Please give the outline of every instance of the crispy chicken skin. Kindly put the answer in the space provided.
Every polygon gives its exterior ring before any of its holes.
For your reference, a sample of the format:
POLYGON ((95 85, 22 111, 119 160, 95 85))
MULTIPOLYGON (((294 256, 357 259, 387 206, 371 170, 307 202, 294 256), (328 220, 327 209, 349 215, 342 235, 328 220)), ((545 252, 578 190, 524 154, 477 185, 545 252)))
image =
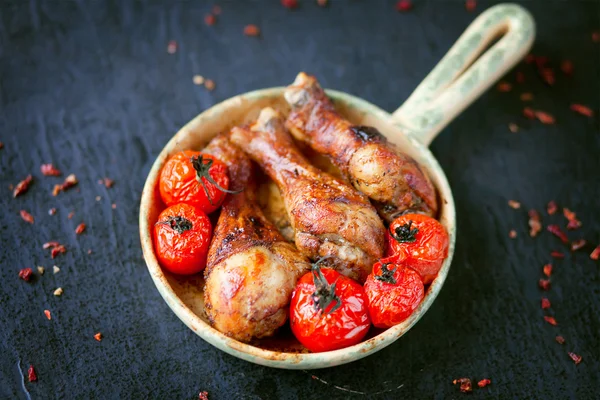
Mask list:
POLYGON ((399 150, 396 145, 390 142, 373 127, 355 126, 337 113, 332 103, 314 77, 301 72, 293 83, 285 90, 284 97, 292 109, 286 122, 286 126, 297 139, 305 142, 317 151, 327 155, 354 187, 372 199, 381 216, 389 223, 401 214, 408 212, 418 212, 434 217, 438 209, 435 190, 429 178, 413 159, 399 150))
POLYGON ((221 213, 215 228, 208 254, 204 289, 205 311, 209 320, 214 327, 228 336, 246 342, 254 338, 260 338, 273 335, 277 329, 287 321, 290 297, 299 276, 311 269, 308 259, 299 253, 293 245, 285 240, 279 232, 265 217, 257 205, 255 194, 257 190, 254 178, 254 165, 244 153, 238 149, 221 134, 211 141, 203 152, 213 155, 227 164, 232 190, 243 190, 239 193, 228 195, 222 207, 221 213))
POLYGON ((290 135, 285 131, 283 120, 277 112, 270 108, 264 108, 256 122, 248 128, 233 128, 231 132, 231 140, 246 151, 263 169, 279 187, 295 234, 295 243, 298 250, 312 259, 325 258, 324 263, 336 268, 340 273, 363 282, 371 271, 373 263, 382 256, 384 240, 384 226, 367 197, 341 181, 319 170, 310 164, 295 146, 290 135))

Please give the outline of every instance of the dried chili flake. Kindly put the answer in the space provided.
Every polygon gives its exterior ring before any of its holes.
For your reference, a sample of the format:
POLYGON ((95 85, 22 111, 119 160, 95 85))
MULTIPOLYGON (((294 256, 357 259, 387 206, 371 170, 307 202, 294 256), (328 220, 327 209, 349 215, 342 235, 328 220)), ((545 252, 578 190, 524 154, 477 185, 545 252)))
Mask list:
POLYGON ((540 279, 539 282, 539 286, 542 290, 547 291, 550 289, 550 281, 546 279, 540 279))
POLYGON ((204 21, 207 26, 213 26, 216 22, 216 17, 212 14, 208 14, 204 16, 204 21))
POLYGON ((561 344, 561 345, 565 343, 565 341, 564 337, 560 336, 556 336, 555 339, 557 343, 561 344))
POLYGON ((61 190, 64 191, 74 186, 78 183, 78 181, 75 174, 69 174, 65 179, 65 180, 61 186, 61 190))
POLYGON ((573 72, 574 66, 573 68, 573 63, 569 60, 563 60, 560 65, 560 68, 562 72, 566 75, 571 75, 573 72))
POLYGON ((548 264, 550 263, 543 265, 543 273, 548 277, 550 277, 552 272, 552 264, 548 264))
POLYGON ((209 400, 208 397, 208 392, 206 391, 201 391, 199 394, 199 400, 209 400))
POLYGON ((221 7, 217 5, 214 5, 212 9, 212 13, 216 15, 220 15, 222 11, 221 7))
POLYGON ((100 197, 99 195, 95 197, 95 199, 97 202, 101 200, 101 195, 100 197))
POLYGON ((41 173, 45 176, 59 176, 63 173, 55 167, 52 163, 47 163, 49 164, 42 164, 40 168, 41 169, 41 173))
POLYGON ((28 369, 28 378, 29 382, 36 382, 38 378, 33 365, 30 365, 28 369))
POLYGON ((81 223, 76 227, 75 232, 77 235, 82 234, 86 229, 86 225, 85 223, 81 223))
POLYGON ((558 325, 554 317, 548 316, 544 316, 544 320, 548 323, 554 326, 558 325))
POLYGON ((509 123, 508 126, 509 130, 513 133, 515 133, 519 131, 519 128, 517 124, 513 123, 509 123))
POLYGON ((51 216, 56 214, 57 210, 56 208, 52 208, 48 210, 48 214, 51 215, 51 216))
POLYGON ((598 245, 592 252, 590 255, 590 257, 592 260, 596 260, 600 259, 600 245, 598 245))
POLYGON ((541 301, 541 308, 543 309, 547 309, 551 307, 551 303, 550 303, 549 299, 544 297, 541 301))
POLYGON ((572 352, 568 352, 569 357, 573 360, 576 365, 577 365, 582 361, 582 357, 581 356, 576 354, 572 352))
POLYGON ((55 265, 53 267, 53 274, 56 274, 60 272, 60 268, 55 265))
POLYGON ((34 218, 30 213, 25 210, 20 210, 20 215, 22 219, 26 222, 31 223, 29 224, 34 224, 34 218))
POLYGON ((395 6, 396 11, 401 12, 405 12, 410 11, 413 7, 413 5, 411 1, 409 0, 401 0, 397 2, 395 6))
POLYGON ((509 200, 508 203, 509 206, 514 209, 519 209, 521 206, 520 202, 513 200, 509 200))
POLYGON ((24 268, 20 270, 18 275, 19 277, 20 278, 25 281, 28 282, 31 280, 33 273, 32 269, 30 268, 24 268))
POLYGON ((60 297, 63 293, 63 289, 60 287, 59 287, 53 292, 54 296, 60 297))
POLYGON ((525 116, 527 118, 532 120, 535 119, 536 115, 535 111, 531 108, 529 107, 525 107, 523 110, 523 116, 525 116))
POLYGON ((61 185, 57 184, 55 184, 53 188, 52 194, 54 195, 52 196, 56 196, 60 193, 61 189, 61 185))
POLYGON ((92 254, 92 250, 90 249, 89 248, 87 252, 88 256, 90 254, 92 254))
POLYGON ((525 82, 525 76, 523 72, 519 71, 516 72, 516 76, 515 78, 517 83, 521 84, 525 82))
POLYGON ((45 311, 44 309, 44 313, 47 319, 50 320, 52 319, 50 311, 46 309, 45 311))
POLYGON ((243 30, 244 35, 248 36, 252 36, 254 37, 259 36, 260 32, 260 30, 258 26, 254 24, 249 24, 244 27, 244 32, 243 30))
POLYGON ((584 116, 591 117, 593 117, 594 113, 593 113, 592 109, 584 105, 576 103, 572 104, 571 104, 570 108, 571 110, 580 114, 584 116))
POLYGON ((193 83, 196 85, 203 85, 205 81, 204 77, 200 75, 194 75, 193 78, 193 83))
POLYGON ((95 340, 99 341, 100 342, 103 338, 103 336, 101 332, 97 332, 94 336, 95 340))
POLYGON ((43 275, 45 271, 45 268, 42 266, 37 266, 37 270, 40 275, 43 275))
POLYGON ((550 114, 546 112, 537 110, 539 111, 535 111, 535 115, 538 120, 544 124, 554 124, 555 122, 555 118, 550 114))
POLYGON ((558 207, 555 201, 550 201, 547 206, 547 213, 550 215, 554 215, 558 209, 558 207))
POLYGON ((322 7, 326 7, 328 2, 328 0, 317 0, 317 4, 322 7))
POLYGON ((170 54, 175 54, 177 50, 178 46, 176 41, 174 40, 172 40, 168 42, 167 48, 167 52, 170 54))
POLYGON ((13 198, 15 198, 20 195, 24 194, 28 190, 30 186, 33 181, 33 179, 32 175, 28 175, 25 179, 19 182, 14 189, 13 194, 13 198))
POLYGON ((534 97, 532 93, 528 92, 525 92, 520 95, 520 100, 523 101, 529 101, 533 100, 534 97))
POLYGON ((578 229, 582 225, 580 221, 575 219, 568 222, 567 227, 568 230, 573 230, 578 229))
POLYGON ((114 184, 114 180, 111 179, 107 177, 104 177, 103 180, 104 186, 107 188, 112 188, 112 187, 114 184))
POLYGON ((557 224, 551 224, 547 226, 547 230, 554 235, 559 238, 562 242, 566 244, 569 243, 568 237, 566 235, 557 224))
POLYGON ((551 257, 561 259, 565 257, 564 253, 557 251, 551 251, 550 255, 551 257))
POLYGON ((75 214, 75 213, 76 212, 73 211, 69 212, 69 213, 67 217, 68 219, 72 219, 75 214))
POLYGON ((215 86, 215 82, 213 80, 209 79, 207 79, 204 84, 205 88, 210 91, 214 90, 215 86))
POLYGON ((542 78, 548 85, 553 86, 555 82, 555 74, 553 69, 551 68, 541 68, 540 71, 542 78))
POLYGON ((66 252, 66 249, 64 245, 60 245, 53 248, 52 247, 51 254, 51 258, 53 259, 60 254, 62 254, 66 252))
POLYGON ((503 81, 499 83, 498 82, 497 89, 500 92, 510 92, 512 88, 512 86, 509 82, 503 81))
POLYGON ((116 203, 112 203, 111 206, 112 209, 116 209, 117 207, 116 203))
POLYGON ((43 249, 46 249, 55 247, 60 245, 60 243, 56 241, 50 241, 43 244, 43 249))
POLYGON ((475 10, 475 9, 477 5, 476 0, 466 0, 465 2, 465 6, 466 10, 470 12, 475 10))
POLYGON ((515 230, 511 230, 510 232, 509 230, 509 236, 512 240, 513 239, 517 237, 517 232, 515 230))
POLYGON ((281 4, 285 7, 289 9, 294 9, 298 7, 298 1, 296 0, 281 0, 281 4))
POLYGON ((453 380, 453 384, 455 385, 459 384, 460 386, 459 387, 461 392, 466 393, 472 392, 472 384, 470 379, 468 378, 461 378, 453 380))
POLYGON ((486 378, 487 379, 483 379, 478 382, 478 386, 479 388, 483 388, 491 384, 491 380, 486 378))
POLYGON ((586 244, 587 243, 585 239, 579 239, 577 240, 576 240, 571 243, 571 251, 576 251, 584 247, 586 244))
POLYGON ((541 219, 539 213, 535 210, 533 209, 528 212, 529 218, 530 236, 533 237, 537 236, 537 235, 542 229, 541 219))

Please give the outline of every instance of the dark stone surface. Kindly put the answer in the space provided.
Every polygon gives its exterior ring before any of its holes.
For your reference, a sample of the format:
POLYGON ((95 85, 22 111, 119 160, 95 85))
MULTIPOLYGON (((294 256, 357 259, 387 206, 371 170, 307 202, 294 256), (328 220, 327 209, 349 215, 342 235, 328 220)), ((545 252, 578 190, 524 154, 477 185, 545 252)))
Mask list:
MULTIPOLYGON (((508 94, 490 90, 442 133, 432 146, 453 187, 458 213, 458 243, 451 273, 434 306, 406 336, 378 354, 352 364, 319 371, 281 371, 253 365, 224 354, 201 340, 180 322, 159 296, 142 261, 137 226, 140 192, 153 159, 176 130, 201 111, 226 98, 249 90, 288 84, 301 69, 317 74, 324 86, 352 93, 391 111, 399 105, 442 56, 471 20, 491 3, 480 2, 475 13, 466 12, 462 1, 417 1, 413 11, 402 16, 394 11, 393 2, 335 1, 325 10, 307 0, 293 13, 273 1, 224 3, 216 26, 206 27, 202 19, 212 5, 198 2, 68 1, 4 1, 0 5, 0 140, 6 145, 0 152, 0 240, 0 398, 34 398, 124 398, 191 399, 205 389, 213 399, 340 398, 463 398, 451 381, 457 377, 491 378, 492 386, 475 390, 470 398, 598 399, 600 361, 600 264, 589 259, 590 247, 571 255, 557 239, 544 231, 536 240, 527 235, 527 208, 543 209, 551 198, 577 212, 584 226, 568 235, 573 239, 583 237, 595 244, 600 243, 600 139, 598 118, 588 119, 568 110, 572 101, 600 108, 600 44, 591 42, 591 31, 600 29, 598 1, 524 1, 539 25, 535 53, 547 55, 555 66, 563 58, 574 60, 574 77, 565 77, 558 71, 555 87, 544 86, 531 66, 520 66, 528 81, 508 94), (544 323, 537 282, 553 248, 568 252, 566 259, 555 261, 549 296, 558 327, 544 323), (52 198, 51 188, 60 178, 41 177, 39 166, 47 161, 80 178, 79 188, 52 198), (554 114, 558 124, 550 126, 522 119, 520 92, 533 92, 533 106, 554 114), (13 200, 8 188, 31 172, 36 178, 28 194, 13 200), (28 284, 16 278, 20 268, 44 265, 47 273, 28 284), (65 243, 69 252, 53 261, 41 245, 51 238, 65 243), (217 87, 212 93, 191 83, 195 73, 214 79, 217 87), (243 25, 254 22, 263 29, 260 39, 242 36, 243 25), (29 364, 36 366, 39 382, 21 383, 29 364), (20 220, 19 209, 29 210, 37 220, 32 226, 20 220), (96 183, 104 175, 116 180, 112 190, 96 183), (167 54, 166 45, 172 38, 180 44, 176 55, 167 54), (583 362, 577 366, 567 357, 567 350, 582 354, 583 362), (73 229, 83 220, 88 226, 86 234, 76 238, 73 229), (522 201, 522 210, 509 209, 507 199, 522 201), (515 134, 508 131, 510 121, 519 124, 521 131, 515 134), (51 295, 58 285, 65 289, 62 298, 51 295), (554 342, 557 333, 567 338, 563 347, 554 342), (106 337, 100 344, 92 338, 98 330, 106 337), (519 232, 516 241, 507 237, 511 228, 519 232), (43 309, 52 310, 52 322, 45 319, 43 309), (59 209, 55 217, 47 214, 50 207, 59 209), (60 266, 62 272, 52 275, 53 264, 60 266)), ((546 216, 542 220, 565 224, 562 215, 546 216)))

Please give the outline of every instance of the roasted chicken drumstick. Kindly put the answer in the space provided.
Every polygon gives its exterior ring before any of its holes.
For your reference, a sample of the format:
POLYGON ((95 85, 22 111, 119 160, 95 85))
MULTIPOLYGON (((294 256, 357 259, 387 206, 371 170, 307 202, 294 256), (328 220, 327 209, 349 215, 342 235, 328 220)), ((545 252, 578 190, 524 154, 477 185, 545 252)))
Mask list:
POLYGON ((399 150, 373 127, 355 126, 337 113, 333 105, 315 78, 304 73, 300 73, 293 84, 286 89, 284 95, 292 110, 285 125, 296 138, 307 143, 317 151, 327 155, 354 187, 372 199, 381 216, 389 222, 405 212, 418 212, 435 217, 438 209, 435 190, 429 178, 413 159, 399 150))
POLYGON ((232 188, 241 192, 229 195, 223 204, 209 250, 205 275, 206 284, 204 289, 205 311, 211 324, 226 335, 244 342, 271 335, 287 321, 289 302, 298 277, 310 270, 310 263, 291 243, 287 242, 274 226, 267 220, 257 205, 255 197, 256 189, 252 162, 224 136, 218 136, 209 143, 204 152, 215 156, 227 165, 232 188))
POLYGON ((370 272, 375 261, 382 256, 384 237, 384 227, 382 222, 366 196, 342 182, 312 166, 294 145, 291 137, 285 130, 282 119, 276 111, 270 108, 264 108, 256 122, 248 128, 233 128, 231 132, 231 140, 249 154, 277 184, 281 192, 295 235, 295 243, 299 251, 313 259, 325 258, 324 263, 336 268, 340 273, 362 282, 370 272))

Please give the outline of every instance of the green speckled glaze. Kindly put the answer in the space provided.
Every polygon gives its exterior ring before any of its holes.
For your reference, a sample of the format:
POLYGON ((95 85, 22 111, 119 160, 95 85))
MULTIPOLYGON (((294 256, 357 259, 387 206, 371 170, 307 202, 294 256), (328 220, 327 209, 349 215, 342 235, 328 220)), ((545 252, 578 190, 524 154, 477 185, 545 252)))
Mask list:
POLYGON ((447 123, 525 55, 534 39, 534 24, 529 14, 519 6, 508 4, 493 7, 482 14, 467 30, 448 54, 415 91, 405 104, 392 115, 361 99, 338 91, 327 91, 340 112, 356 124, 374 126, 418 162, 431 177, 438 191, 441 206, 440 221, 446 228, 450 237, 449 253, 437 277, 430 286, 423 301, 407 320, 370 339, 348 348, 322 353, 293 353, 268 350, 233 340, 214 329, 208 324, 203 313, 202 278, 182 279, 164 272, 157 261, 153 248, 151 231, 162 205, 156 189, 160 170, 170 155, 183 149, 201 149, 213 136, 238 124, 252 121, 263 107, 271 106, 285 111, 287 106, 283 98, 283 87, 260 90, 233 97, 203 112, 183 127, 169 142, 158 156, 147 178, 142 195, 139 224, 143 253, 151 276, 158 290, 169 306, 182 321, 203 339, 219 349, 244 360, 271 367, 291 369, 317 369, 344 364, 367 356, 388 346, 407 332, 427 311, 439 293, 448 274, 455 249, 456 235, 455 207, 450 187, 442 169, 426 146, 447 123), (470 65, 483 48, 501 31, 506 31, 505 36, 474 63, 470 65))

